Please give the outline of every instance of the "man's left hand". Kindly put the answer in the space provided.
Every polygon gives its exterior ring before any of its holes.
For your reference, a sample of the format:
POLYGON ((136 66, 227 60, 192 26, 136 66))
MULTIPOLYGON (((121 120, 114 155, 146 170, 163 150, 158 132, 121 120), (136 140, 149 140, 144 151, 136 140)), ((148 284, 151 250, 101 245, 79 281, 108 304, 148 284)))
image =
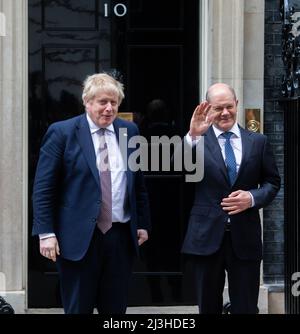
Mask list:
POLYGON ((252 203, 252 199, 250 193, 247 191, 239 190, 231 193, 228 197, 223 199, 221 203, 221 207, 222 206, 224 211, 227 211, 229 215, 233 215, 241 212, 251 207, 252 203))
POLYGON ((139 246, 143 244, 144 242, 148 240, 148 234, 147 230, 142 229, 138 229, 140 230, 137 230, 138 244, 139 246))

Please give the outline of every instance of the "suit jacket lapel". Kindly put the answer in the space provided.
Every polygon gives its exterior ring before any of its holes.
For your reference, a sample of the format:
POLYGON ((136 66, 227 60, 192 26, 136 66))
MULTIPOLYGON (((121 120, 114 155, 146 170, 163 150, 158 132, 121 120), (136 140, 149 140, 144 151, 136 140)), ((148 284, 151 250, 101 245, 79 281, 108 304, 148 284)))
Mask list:
POLYGON ((78 141, 82 149, 83 155, 84 155, 90 169, 100 189, 100 185, 99 174, 96 164, 96 159, 94 147, 91 135, 89 126, 85 114, 83 114, 81 118, 79 120, 77 127, 77 131, 76 133, 78 141))
POLYGON ((241 172, 245 167, 247 164, 247 162, 251 155, 251 151, 254 146, 253 140, 251 137, 252 133, 240 127, 238 128, 240 128, 242 144, 242 159, 240 167, 238 173, 237 178, 237 180, 241 172))
POLYGON ((129 154, 128 141, 128 135, 127 131, 126 134, 121 132, 120 134, 120 128, 126 128, 128 132, 128 129, 124 126, 122 126, 122 121, 119 119, 117 117, 113 123, 114 128, 118 144, 119 144, 119 148, 120 148, 124 163, 125 163, 126 169, 128 169, 128 158, 129 154), (120 138, 122 142, 120 144, 120 138))
POLYGON ((118 143, 119 143, 119 127, 120 129, 119 119, 118 121, 117 117, 113 123, 113 125, 115 132, 118 143))
POLYGON ((118 118, 117 117, 113 123, 113 124, 117 138, 118 143, 120 148, 122 157, 125 165, 127 182, 128 190, 130 194, 131 190, 129 186, 133 184, 132 179, 132 173, 128 166, 128 159, 130 155, 130 154, 133 150, 128 147, 128 142, 130 134, 128 134, 128 129, 126 126, 122 126, 123 122, 118 118), (127 130, 126 135, 125 133, 121 134, 120 133, 120 128, 126 128, 127 130), (120 140, 124 141, 120 145, 120 140), (126 144, 126 149, 125 147, 126 144))
POLYGON ((221 172, 225 179, 226 179, 227 183, 229 183, 226 166, 224 161, 219 143, 217 138, 213 130, 212 125, 205 134, 204 136, 205 136, 204 140, 205 140, 204 144, 206 148, 209 152, 211 156, 211 157, 215 162, 217 167, 221 172))

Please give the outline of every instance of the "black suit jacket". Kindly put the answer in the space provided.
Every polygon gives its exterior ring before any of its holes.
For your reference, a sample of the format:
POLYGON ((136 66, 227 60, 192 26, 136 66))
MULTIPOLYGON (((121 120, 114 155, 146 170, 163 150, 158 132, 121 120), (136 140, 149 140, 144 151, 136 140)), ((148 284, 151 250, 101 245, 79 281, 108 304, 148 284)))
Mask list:
POLYGON ((228 215, 222 208, 220 204, 223 198, 227 197, 232 192, 238 190, 251 191, 255 202, 255 206, 235 215, 230 216, 232 245, 237 256, 242 259, 260 259, 262 255, 262 245, 261 226, 259 214, 259 209, 264 207, 272 201, 280 188, 280 178, 272 152, 265 135, 254 133, 241 128, 242 152, 242 159, 236 180, 232 187, 229 182, 226 168, 219 144, 212 127, 210 127, 204 136, 204 176, 201 182, 196 183, 194 203, 191 212, 188 226, 182 249, 183 253, 199 255, 209 255, 215 253, 220 247, 225 231, 224 226, 228 219, 228 215))

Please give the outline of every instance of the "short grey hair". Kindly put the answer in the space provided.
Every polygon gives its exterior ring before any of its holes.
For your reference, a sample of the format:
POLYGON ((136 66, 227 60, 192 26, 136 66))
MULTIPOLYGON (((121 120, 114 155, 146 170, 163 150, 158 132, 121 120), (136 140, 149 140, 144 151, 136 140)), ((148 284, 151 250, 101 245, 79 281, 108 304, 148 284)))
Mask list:
MULTIPOLYGON (((237 99, 235 91, 230 85, 226 84, 221 84, 225 87, 230 91, 235 101, 237 101, 237 99)), ((214 84, 212 85, 208 88, 208 89, 206 93, 206 101, 210 102, 211 98, 211 88, 214 88, 212 87, 218 84, 214 84)))
POLYGON ((98 93, 103 92, 112 92, 118 94, 118 105, 120 105, 125 96, 124 91, 124 85, 110 75, 106 73, 97 73, 92 75, 91 75, 86 78, 83 84, 83 88, 82 99, 84 105, 95 97, 98 93))

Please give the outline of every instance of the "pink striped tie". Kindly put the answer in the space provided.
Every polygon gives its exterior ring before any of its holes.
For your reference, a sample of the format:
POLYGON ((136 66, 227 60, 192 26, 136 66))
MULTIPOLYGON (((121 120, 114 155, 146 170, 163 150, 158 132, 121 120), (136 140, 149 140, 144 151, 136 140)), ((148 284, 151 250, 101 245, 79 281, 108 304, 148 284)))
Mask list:
POLYGON ((109 160, 107 143, 105 139, 105 129, 99 129, 100 142, 99 155, 100 155, 99 164, 98 168, 100 173, 100 181, 102 197, 101 208, 100 214, 98 215, 97 225, 104 235, 112 226, 112 195, 111 178, 111 174, 109 160))

